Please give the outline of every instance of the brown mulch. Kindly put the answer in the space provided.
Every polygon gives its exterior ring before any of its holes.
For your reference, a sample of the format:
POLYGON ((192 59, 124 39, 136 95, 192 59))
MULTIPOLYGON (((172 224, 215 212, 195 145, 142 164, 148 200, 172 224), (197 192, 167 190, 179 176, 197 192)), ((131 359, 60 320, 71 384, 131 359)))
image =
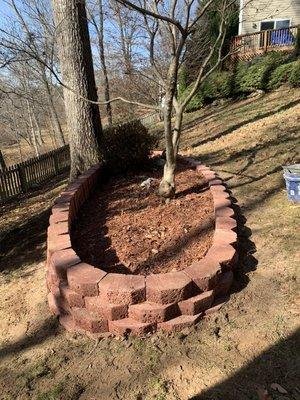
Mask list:
POLYGON ((201 177, 193 170, 180 167, 176 177, 177 195, 168 205, 156 194, 162 171, 148 171, 146 175, 133 175, 122 177, 114 177, 97 189, 94 194, 84 205, 72 229, 72 244, 77 253, 83 261, 109 272, 141 274, 159 273, 182 270, 194 261, 201 260, 211 245, 214 228, 213 205, 211 194, 201 177), (142 188, 140 183, 149 177, 152 178, 150 189, 142 188))

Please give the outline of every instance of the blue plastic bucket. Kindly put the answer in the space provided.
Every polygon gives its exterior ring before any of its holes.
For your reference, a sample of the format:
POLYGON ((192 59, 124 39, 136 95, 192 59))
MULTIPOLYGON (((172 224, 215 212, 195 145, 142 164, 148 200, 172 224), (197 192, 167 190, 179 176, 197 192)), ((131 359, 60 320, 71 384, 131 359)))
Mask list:
POLYGON ((288 199, 295 202, 300 202, 300 164, 294 164, 296 165, 285 166, 283 167, 284 171, 284 177, 286 184, 288 199))

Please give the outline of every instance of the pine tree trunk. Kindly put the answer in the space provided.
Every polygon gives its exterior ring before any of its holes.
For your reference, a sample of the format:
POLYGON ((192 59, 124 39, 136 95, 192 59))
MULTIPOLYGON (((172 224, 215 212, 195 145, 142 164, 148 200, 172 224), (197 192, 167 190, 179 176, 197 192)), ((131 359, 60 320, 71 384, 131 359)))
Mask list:
POLYGON ((78 96, 78 94, 83 97, 93 101, 97 101, 97 93, 95 81, 85 5, 85 1, 81 0, 52 0, 57 31, 57 38, 62 76, 64 82, 71 90, 64 87, 64 97, 67 121, 68 125, 71 156, 71 167, 70 178, 73 179, 92 165, 100 161, 100 141, 102 130, 99 109, 98 105, 92 104, 78 96))

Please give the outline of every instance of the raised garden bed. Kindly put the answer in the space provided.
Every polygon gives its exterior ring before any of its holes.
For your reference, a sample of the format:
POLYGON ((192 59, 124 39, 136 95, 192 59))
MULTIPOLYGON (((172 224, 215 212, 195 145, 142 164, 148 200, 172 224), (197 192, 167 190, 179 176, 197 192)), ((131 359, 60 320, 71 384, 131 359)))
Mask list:
POLYGON ((60 195, 53 207, 48 231, 47 272, 48 301, 51 311, 60 317, 61 323, 69 330, 84 332, 94 336, 109 332, 116 334, 143 334, 154 331, 159 328, 176 331, 194 324, 204 316, 219 308, 230 288, 233 278, 233 269, 237 261, 236 242, 236 224, 230 198, 223 183, 209 168, 187 159, 182 159, 177 179, 177 197, 167 205, 163 205, 153 191, 159 175, 153 174, 152 186, 149 190, 140 188, 141 176, 135 176, 125 181, 117 177, 105 183, 105 172, 101 166, 95 166, 81 176, 60 195))

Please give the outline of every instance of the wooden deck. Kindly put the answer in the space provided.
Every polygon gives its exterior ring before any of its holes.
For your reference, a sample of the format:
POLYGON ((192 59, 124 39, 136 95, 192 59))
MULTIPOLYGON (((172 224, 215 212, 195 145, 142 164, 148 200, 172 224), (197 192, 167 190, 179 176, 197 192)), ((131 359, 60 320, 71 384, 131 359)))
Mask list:
POLYGON ((233 38, 232 43, 231 50, 235 57, 240 60, 248 60, 271 51, 293 51, 298 33, 300 28, 300 24, 296 26, 292 26, 288 28, 280 29, 267 30, 244 35, 237 36, 233 38))

